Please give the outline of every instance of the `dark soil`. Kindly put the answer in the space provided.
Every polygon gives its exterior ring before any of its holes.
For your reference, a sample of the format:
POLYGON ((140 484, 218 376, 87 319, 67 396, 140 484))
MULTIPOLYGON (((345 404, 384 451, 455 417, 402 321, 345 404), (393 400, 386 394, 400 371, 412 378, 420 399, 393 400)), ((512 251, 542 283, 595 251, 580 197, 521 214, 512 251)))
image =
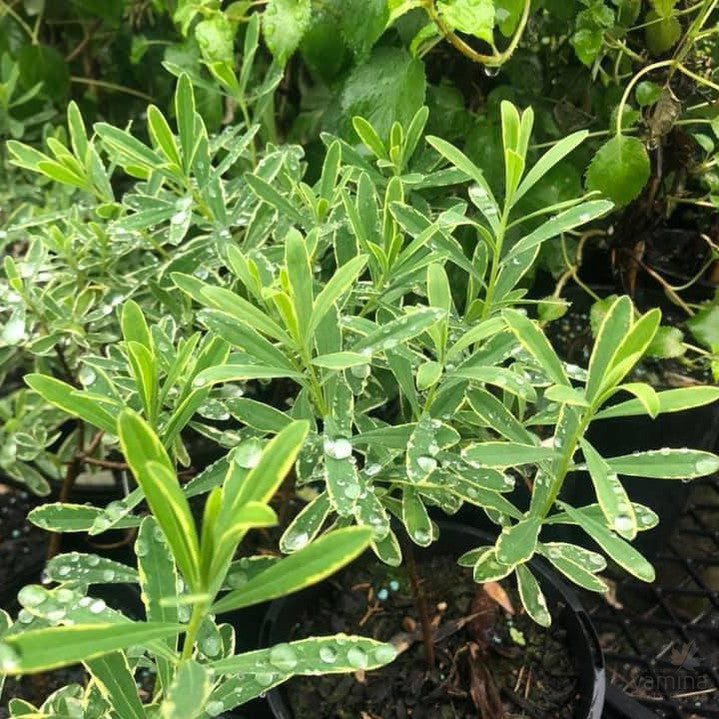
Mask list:
POLYGON ((403 719, 466 719, 572 718, 577 700, 578 671, 558 621, 548 630, 541 629, 523 612, 515 590, 507 584, 504 588, 515 612, 513 616, 498 605, 471 577, 471 571, 458 567, 453 557, 441 556, 421 560, 418 569, 435 633, 436 667, 429 671, 424 655, 418 615, 406 569, 385 567, 372 559, 356 563, 335 578, 295 625, 292 639, 339 632, 367 635, 406 648, 393 663, 379 671, 292 679, 283 690, 297 719, 403 719))
POLYGON ((44 501, 24 491, 0 483, 0 590, 4 590, 15 577, 26 572, 44 559, 49 534, 26 521, 27 513, 44 501))

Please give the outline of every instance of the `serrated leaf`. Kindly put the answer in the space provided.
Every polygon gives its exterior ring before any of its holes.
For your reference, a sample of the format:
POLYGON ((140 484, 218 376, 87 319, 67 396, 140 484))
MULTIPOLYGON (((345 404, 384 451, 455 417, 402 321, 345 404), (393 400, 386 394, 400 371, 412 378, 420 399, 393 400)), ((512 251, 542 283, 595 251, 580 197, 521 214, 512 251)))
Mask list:
POLYGON ((309 25, 312 10, 310 0, 269 0, 262 17, 262 26, 263 36, 268 47, 279 64, 283 67, 297 48, 303 36, 309 25))
POLYGON ((586 174, 586 186, 589 191, 597 191, 612 200, 617 207, 626 205, 637 197, 644 187, 650 176, 650 160, 644 144, 637 138, 620 135, 616 135, 604 144, 593 157, 586 174))

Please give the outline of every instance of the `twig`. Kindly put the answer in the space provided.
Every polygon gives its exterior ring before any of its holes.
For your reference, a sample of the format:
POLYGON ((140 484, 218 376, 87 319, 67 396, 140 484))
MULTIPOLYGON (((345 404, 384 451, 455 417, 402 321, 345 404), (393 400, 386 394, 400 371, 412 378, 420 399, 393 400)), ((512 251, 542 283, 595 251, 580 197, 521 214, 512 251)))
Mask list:
POLYGON ((422 631, 422 637, 426 662, 430 670, 434 669, 435 665, 435 657, 433 631, 430 620, 426 599, 419 578, 414 554, 410 539, 402 535, 403 547, 403 551, 407 560, 407 568, 413 595, 417 609, 419 614, 422 631))
POLYGON ((81 54, 92 38, 94 34, 101 25, 103 21, 99 18, 91 24, 80 43, 65 57, 66 63, 71 61, 81 54))
MULTIPOLYGON (((80 473, 83 465, 82 461, 75 456, 67 466, 66 472, 61 486, 58 499, 62 503, 68 501, 71 492, 76 480, 80 473)), ((62 538, 62 532, 51 534, 49 539, 46 557, 48 560, 53 558, 59 551, 62 538)), ((84 422, 78 419, 76 427, 78 448, 82 451, 84 440, 84 422)))

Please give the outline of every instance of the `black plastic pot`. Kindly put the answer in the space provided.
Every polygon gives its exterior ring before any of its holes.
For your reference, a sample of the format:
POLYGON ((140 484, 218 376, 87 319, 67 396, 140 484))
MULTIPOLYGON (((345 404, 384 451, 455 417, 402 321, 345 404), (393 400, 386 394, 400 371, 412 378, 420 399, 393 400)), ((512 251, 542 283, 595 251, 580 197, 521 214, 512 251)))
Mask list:
MULTIPOLYGON (((602 719, 606 684, 603 658, 598 639, 589 618, 572 589, 562 580, 542 560, 532 560, 530 565, 537 576, 550 606, 561 606, 561 610, 556 620, 562 624, 566 632, 569 649, 575 657, 580 672, 579 683, 580 702, 575 715, 576 719, 602 719)), ((261 646, 268 646, 287 641, 303 612, 324 589, 322 584, 299 593, 273 601, 262 625, 260 640, 261 646)), ((428 548, 416 552, 417 559, 420 563, 424 557, 448 554, 454 557, 479 545, 494 541, 492 536, 467 526, 451 522, 440 522, 440 539, 428 548)), ((281 687, 268 691, 267 698, 273 716, 277 719, 308 719, 295 716, 281 687)))

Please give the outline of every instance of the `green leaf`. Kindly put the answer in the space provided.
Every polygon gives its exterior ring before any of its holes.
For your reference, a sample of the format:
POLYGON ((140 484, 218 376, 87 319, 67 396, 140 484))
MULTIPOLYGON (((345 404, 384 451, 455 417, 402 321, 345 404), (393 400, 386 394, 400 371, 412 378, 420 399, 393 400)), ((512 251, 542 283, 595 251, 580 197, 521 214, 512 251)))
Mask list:
POLYGON ((595 400, 604 385, 606 376, 617 348, 626 336, 632 324, 633 307, 631 300, 628 296, 623 296, 616 299, 606 312, 598 331, 589 364, 589 373, 586 388, 587 399, 591 402, 595 400))
POLYGON ((64 103, 69 93, 70 87, 70 73, 68 65, 62 54, 55 48, 48 45, 25 42, 20 46, 17 58, 21 86, 27 91, 42 82, 43 93, 57 103, 64 103))
POLYGON ((514 442, 500 442, 492 441, 488 442, 470 444, 462 450, 462 457, 469 462, 477 462, 488 467, 505 467, 518 466, 524 464, 532 464, 553 459, 555 450, 547 447, 522 444, 514 442))
POLYGON ((503 367, 487 367, 470 365, 465 367, 461 367, 452 373, 451 377, 459 377, 484 384, 494 385, 529 401, 535 401, 536 393, 530 382, 523 375, 503 367))
POLYGON ((656 334, 647 351, 647 356, 656 357, 662 359, 674 358, 682 356, 686 353, 687 348, 684 342, 684 334, 679 328, 675 327, 660 326, 656 334))
POLYGON ((614 202, 617 207, 624 206, 639 196, 650 176, 650 164, 649 157, 643 142, 635 137, 616 135, 604 144, 593 157, 586 174, 586 186, 588 191, 597 191, 614 202))
POLYGON ((569 518, 583 529, 613 560, 631 574, 646 582, 653 582, 655 577, 654 568, 634 547, 607 529, 604 524, 593 517, 582 509, 577 509, 561 501, 557 505, 565 511, 569 518))
POLYGON ((175 114, 177 120, 180 142, 182 150, 182 164, 185 174, 190 173, 198 143, 198 139, 195 134, 195 117, 196 113, 194 92, 189 77, 186 73, 182 73, 178 79, 174 100, 175 114))
POLYGON ((594 487, 598 502, 609 526, 621 536, 630 540, 636 536, 637 530, 637 519, 630 500, 613 467, 584 439, 580 437, 580 443, 591 479, 594 487))
POLYGON ((354 284, 366 265, 367 261, 367 255, 361 255, 354 258, 337 269, 316 297, 309 322, 307 333, 311 336, 332 307, 337 306, 340 299, 354 284))
POLYGON ((340 99, 341 107, 344 116, 350 118, 357 116, 365 118, 375 129, 380 138, 387 139, 393 122, 399 122, 403 127, 407 127, 416 113, 424 103, 426 83, 423 61, 409 55, 404 49, 388 46, 377 46, 368 59, 354 68, 345 81, 340 99))
POLYGON ((140 487, 171 548, 175 561, 191 587, 196 588, 199 580, 199 549, 196 528, 187 500, 178 481, 166 452, 148 424, 131 410, 123 410, 118 419, 118 432, 123 453, 140 487))
POLYGON ((160 710, 162 719, 195 719, 204 714, 208 699, 213 686, 206 668, 198 662, 191 659, 186 659, 180 664, 174 681, 167 691, 166 697, 163 701, 160 710))
POLYGON ((352 124, 357 135, 364 145, 372 151, 378 159, 390 160, 383 142, 372 125, 362 117, 357 116, 352 119, 352 124))
POLYGON ((292 422, 291 418, 286 414, 265 403, 242 397, 233 397, 224 401, 229 412, 239 421, 263 432, 279 432, 292 422))
POLYGON ((661 16, 654 10, 650 10, 646 15, 645 39, 647 47, 653 55, 662 55, 673 47, 682 35, 682 26, 678 18, 674 16, 661 16))
POLYGON ((493 0, 441 0, 437 7, 444 21, 453 29, 466 34, 472 35, 489 43, 493 43, 493 32, 495 21, 495 9, 493 0))
MULTIPOLYGON (((37 526, 52 532, 86 532, 90 530, 98 519, 104 514, 104 510, 91 506, 66 503, 47 503, 30 511, 27 519, 37 526)), ((139 526, 139 518, 130 516, 124 518, 115 524, 115 528, 126 528, 139 526)))
POLYGON ((719 303, 712 302, 701 306, 694 316, 686 320, 686 323, 694 337, 700 342, 711 349, 715 352, 719 351, 719 303))
POLYGON ((268 182, 256 175, 245 173, 245 180, 257 197, 276 209, 293 222, 300 225, 304 224, 304 219, 301 214, 290 202, 285 195, 281 193, 268 182))
POLYGON ((279 64, 283 66, 295 51, 309 25, 312 11, 310 0, 269 0, 264 12, 262 26, 263 36, 268 47, 279 64))
POLYGON ((523 605, 529 616, 536 622, 542 626, 547 627, 551 625, 551 616, 547 608, 546 600, 536 579, 528 567, 524 565, 519 565, 515 569, 519 594, 523 605))
POLYGON ((288 554, 305 546, 314 539, 319 532, 330 511, 330 499, 327 493, 323 492, 305 506, 290 523, 280 539, 279 548, 283 553, 288 554))
POLYGON ((153 346, 152 337, 141 308, 134 300, 128 300, 123 304, 121 316, 121 326, 123 335, 123 339, 127 342, 136 342, 152 352, 153 346))
POLYGON ((634 324, 621 342, 612 356, 610 368, 604 379, 603 388, 612 387, 621 381, 644 355, 652 341, 660 324, 661 318, 661 312, 657 307, 643 315, 634 324))
POLYGON ((427 136, 427 142, 455 167, 466 174, 469 178, 475 182, 479 189, 479 193, 475 192, 471 199, 478 207, 493 228, 497 228, 500 210, 487 181, 482 172, 465 154, 448 142, 439 137, 433 136, 427 136))
POLYGON ((264 571, 257 577, 248 581, 243 587, 230 592, 215 603, 212 611, 219 613, 263 602, 304 588, 322 580, 353 560, 368 546, 372 533, 370 529, 362 527, 349 527, 330 532, 264 571))
POLYGON ((136 683, 125 654, 118 652, 113 652, 85 662, 102 695, 107 699, 115 712, 124 719, 146 719, 146 714, 138 695, 136 683))
POLYGON ((45 567, 45 572, 48 578, 58 582, 75 582, 88 585, 95 584, 124 583, 137 583, 139 578, 136 570, 123 564, 95 554, 83 554, 76 552, 57 555, 49 560, 45 567))
POLYGON ((420 334, 444 317, 446 313, 435 308, 419 308, 400 317, 384 324, 358 341, 351 349, 355 352, 365 352, 369 355, 385 351, 406 342, 420 334))
POLYGON ((258 460, 249 473, 240 473, 233 467, 224 485, 225 503, 223 510, 228 517, 232 517, 236 510, 248 502, 269 502, 295 461, 309 430, 309 424, 303 420, 293 421, 266 445, 258 460), (232 472, 238 472, 233 477, 232 472))
POLYGON ((209 368, 200 372, 192 383, 198 387, 205 387, 216 384, 251 380, 256 379, 268 379, 284 377, 289 377, 302 380, 303 375, 299 372, 287 370, 281 367, 268 367, 255 364, 228 364, 209 368))
MULTIPOLYGON (((198 313, 199 320, 214 333, 221 337, 233 346, 243 350, 253 358, 258 364, 276 368, 284 368, 292 374, 296 371, 294 366, 284 353, 261 335, 253 328, 223 311, 217 310, 203 310, 198 313)), ((227 364, 225 368, 233 366, 227 364)))
MULTIPOLYGON (((284 239, 285 266, 290 287, 290 293, 299 325, 303 328, 308 327, 314 302, 313 289, 313 279, 306 239, 294 228, 289 230, 284 239)), ((312 334, 308 333, 310 342, 312 334)))
POLYGON ((425 547, 430 545, 433 539, 432 524, 426 508, 417 491, 408 487, 403 488, 402 503, 402 521, 406 527, 407 533, 410 538, 415 544, 425 547))
POLYGON ((27 631, 17 635, 5 636, 0 640, 0 651, 4 656, 3 673, 14 675, 45 671, 93 659, 118 650, 137 645, 144 646, 151 642, 178 634, 184 629, 183 625, 128 621, 120 623, 104 623, 51 627, 27 631))
POLYGON ((313 637, 233 656, 213 663, 212 667, 216 673, 229 675, 240 674, 254 674, 258 666, 271 666, 274 672, 279 672, 278 682, 294 675, 310 675, 352 672, 376 669, 393 660, 397 653, 392 644, 384 643, 365 637, 341 636, 313 637))
POLYGON ((593 200, 582 203, 562 212, 547 220, 537 228, 514 244, 502 261, 504 265, 510 264, 514 260, 528 251, 538 247, 542 243, 563 233, 586 224, 610 211, 613 207, 612 203, 605 200, 593 200))
POLYGON ((534 553, 537 545, 538 536, 542 522, 542 516, 530 515, 510 527, 504 527, 496 543, 496 556, 499 562, 506 565, 515 565, 529 560, 534 553))
POLYGON ((711 474, 719 470, 719 456, 712 453, 698 450, 664 448, 659 450, 654 450, 611 458, 605 460, 613 471, 621 475, 667 479, 690 479, 711 474))
POLYGON ((51 377, 39 374, 29 374, 24 377, 24 381, 43 398, 71 415, 77 417, 110 434, 115 435, 117 430, 114 416, 99 403, 87 396, 87 393, 77 390, 70 385, 51 377))
POLYGON ((135 138, 129 133, 106 123, 101 122, 94 125, 94 130, 106 146, 114 152, 119 154, 122 162, 140 167, 152 171, 163 165, 162 157, 157 153, 135 138))
POLYGON ((340 29, 342 37, 356 56, 360 59, 367 54, 383 33, 390 18, 390 4, 385 0, 342 0, 329 6, 330 11, 340 11, 340 29))
POLYGON ((491 393, 484 389, 473 388, 467 394, 467 399, 472 409, 483 421, 489 427, 511 441, 526 445, 533 443, 534 439, 532 435, 505 405, 491 393))
MULTIPOLYGON (((661 391, 656 394, 658 401, 658 410, 656 414, 677 412, 713 403, 719 399, 719 387, 706 386, 680 388, 661 391)), ((601 410, 595 415, 593 419, 606 419, 616 417, 643 415, 646 411, 646 406, 638 399, 632 399, 601 410)))
POLYGON ((586 139, 588 133, 585 129, 571 134, 559 141, 550 148, 525 175, 513 196, 513 203, 516 204, 521 197, 539 182, 544 175, 567 155, 586 139))
POLYGON ((568 378, 560 360, 549 341, 537 325, 524 315, 514 310, 504 310, 501 315, 507 325, 521 344, 538 362, 549 378, 558 385, 571 386, 568 378))
POLYGON ((497 560, 494 547, 488 548, 480 548, 472 553, 467 553, 460 558, 465 565, 471 560, 476 558, 473 569, 473 578, 475 582, 481 583, 497 581, 509 575, 515 568, 511 565, 505 565, 497 560))
POLYGON ((180 152, 168 123, 161 111, 154 105, 149 105, 147 109, 148 127, 153 143, 159 148, 168 160, 179 168, 183 165, 180 156, 180 152))
POLYGON ((194 28, 195 37, 202 53, 203 59, 208 63, 223 63, 234 64, 234 42, 238 24, 232 22, 222 13, 216 13, 198 23, 194 28))
MULTIPOLYGON (((146 517, 141 524, 135 544, 135 553, 137 557, 141 597, 148 621, 164 623, 178 623, 177 592, 178 577, 174 561, 167 540, 154 517, 146 517)), ((160 656, 156 658, 158 674, 162 687, 167 690, 172 680, 173 666, 160 656)), ((174 652, 177 645, 175 637, 169 637, 166 641, 170 650, 174 652)))

